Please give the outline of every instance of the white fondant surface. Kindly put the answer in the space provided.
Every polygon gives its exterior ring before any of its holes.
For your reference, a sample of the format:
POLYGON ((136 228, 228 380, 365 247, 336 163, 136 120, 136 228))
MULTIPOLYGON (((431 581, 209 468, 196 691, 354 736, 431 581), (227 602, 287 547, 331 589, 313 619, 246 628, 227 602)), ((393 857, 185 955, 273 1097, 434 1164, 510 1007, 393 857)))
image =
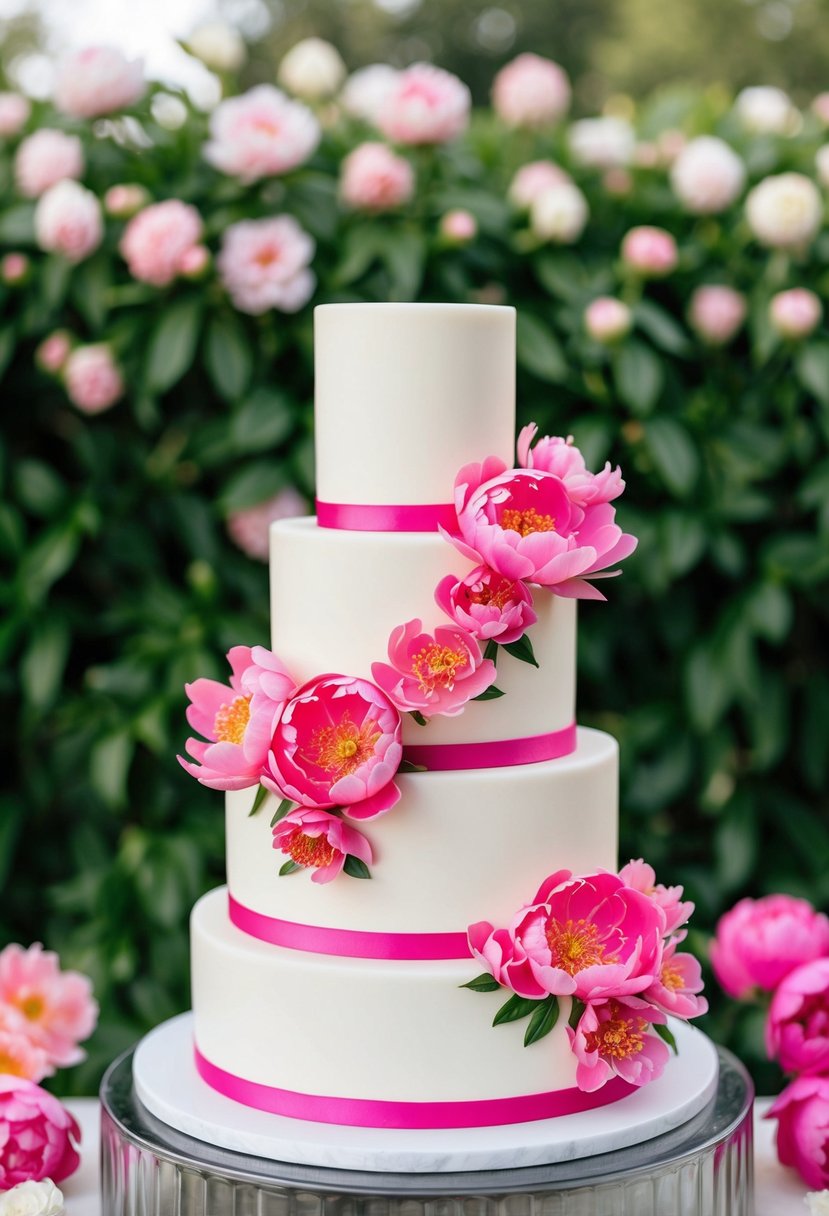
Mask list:
MULTIPOLYGON (((394 628, 414 618, 421 619, 427 632, 452 622, 435 603, 434 592, 439 581, 450 572, 462 577, 473 567, 439 533, 363 533, 318 528, 313 518, 282 520, 271 527, 271 633, 273 649, 300 683, 327 671, 371 679, 371 662, 388 662, 388 637, 394 628)), ((467 705, 458 717, 435 716, 424 728, 417 725, 408 714, 403 714, 403 741, 411 744, 484 742, 537 735, 568 727, 574 719, 575 697, 576 601, 554 596, 541 587, 533 590, 537 622, 528 632, 540 667, 536 668, 500 651, 496 684, 506 694, 500 699, 467 705)))
POLYGON ((176 1129, 211 1144, 273 1160, 328 1167, 391 1172, 441 1172, 526 1167, 585 1157, 635 1144, 666 1132, 695 1116, 716 1093, 717 1059, 714 1045, 698 1031, 682 1023, 672 1024, 680 1051, 660 1079, 616 1103, 592 1111, 550 1120, 488 1128, 417 1131, 354 1128, 298 1121, 253 1110, 215 1092, 199 1077, 193 1062, 193 1016, 187 1013, 160 1025, 138 1045, 132 1069, 138 1097, 152 1114, 176 1129))
POLYGON ((378 932, 465 932, 469 924, 482 919, 505 925, 521 905, 529 901, 544 878, 562 867, 581 874, 598 868, 615 869, 617 861, 617 795, 618 747, 611 735, 579 727, 577 749, 572 755, 544 763, 483 770, 420 773, 400 776, 401 801, 385 815, 360 825, 376 852, 370 882, 342 876, 327 884, 314 883, 308 870, 281 877, 277 874, 285 856, 273 849, 270 823, 277 801, 270 796, 254 817, 248 817, 255 791, 245 790, 227 794, 226 828, 228 886, 242 905, 262 914, 299 923, 378 932))
POLYGON ((463 465, 496 454, 508 464, 513 463, 515 414, 515 312, 512 308, 460 304, 354 304, 318 306, 314 315, 316 469, 318 498, 328 503, 431 504, 451 502, 455 476, 463 465))

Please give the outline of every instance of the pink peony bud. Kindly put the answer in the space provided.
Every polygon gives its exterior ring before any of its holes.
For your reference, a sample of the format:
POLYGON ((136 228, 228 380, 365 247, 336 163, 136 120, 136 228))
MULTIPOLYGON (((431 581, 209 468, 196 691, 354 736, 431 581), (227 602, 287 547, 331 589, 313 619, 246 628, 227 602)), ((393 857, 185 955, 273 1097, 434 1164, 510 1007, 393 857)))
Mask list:
POLYGON ((670 1052, 663 1040, 649 1030, 652 1024, 664 1024, 667 1020, 664 1013, 633 995, 587 1004, 575 1028, 566 1027, 572 1050, 577 1060, 576 1082, 579 1089, 590 1093, 600 1088, 614 1075, 621 1077, 631 1085, 642 1086, 659 1077, 670 1058, 670 1052))
POLYGON ((822 308, 821 301, 814 292, 804 288, 794 288, 776 294, 772 297, 769 307, 769 318, 772 326, 779 335, 789 340, 800 340, 809 336, 819 324, 822 316, 822 308))
POLYGON ((352 856, 369 865, 372 861, 372 851, 368 839, 341 818, 321 809, 300 806, 286 815, 273 829, 273 847, 280 850, 298 866, 313 869, 312 882, 326 883, 337 877, 342 871, 348 857, 352 856))
POLYGON ((550 188, 571 180, 566 171, 551 161, 542 160, 528 163, 518 169, 508 189, 508 198, 517 210, 528 211, 538 196, 550 188))
POLYGON ((210 119, 211 140, 204 146, 204 157, 218 170, 248 182, 286 173, 307 161, 316 149, 321 136, 320 125, 311 110, 301 102, 288 98, 281 90, 263 83, 244 94, 223 100, 213 112, 210 119))
POLYGON ((500 118, 508 127, 536 129, 555 123, 565 114, 570 105, 571 89, 567 75, 559 64, 529 52, 520 55, 499 71, 494 80, 492 91, 493 107, 500 118))
POLYGON ((829 1188, 829 1076, 807 1075, 798 1077, 786 1087, 773 1103, 765 1117, 778 1119, 777 1138, 777 1151, 781 1164, 795 1168, 808 1186, 823 1189, 829 1188))
POLYGON ((719 982, 728 994, 738 999, 746 999, 756 990, 773 991, 781 981, 797 967, 829 953, 829 919, 805 900, 783 894, 767 896, 757 900, 744 898, 720 918, 710 952, 712 966, 719 982))
POLYGON ((110 348, 105 343, 77 346, 70 354, 64 367, 64 376, 68 397, 78 409, 87 414, 96 414, 107 410, 123 396, 125 387, 121 373, 114 361, 110 348))
POLYGON ((455 623, 481 641, 496 640, 499 644, 508 645, 517 641, 537 619, 530 590, 523 582, 500 575, 484 566, 477 566, 461 580, 450 574, 439 583, 435 591, 436 602, 455 623))
POLYGON ((308 504, 304 497, 292 486, 288 486, 269 499, 254 506, 235 511, 227 519, 227 530, 235 544, 250 557, 267 563, 269 555, 269 536, 270 524, 280 519, 301 516, 307 514, 308 504))
POLYGON ((471 95, 466 85, 453 74, 428 63, 415 63, 399 73, 395 82, 378 117, 378 125, 385 136, 391 140, 407 145, 441 144, 453 140, 465 131, 468 125, 471 102, 471 95))
POLYGON ((478 231, 477 220, 468 210, 456 209, 445 213, 441 218, 439 226, 440 235, 450 244, 463 245, 474 239, 478 231))
POLYGON ((724 345, 731 341, 743 324, 747 311, 745 296, 729 287, 717 285, 704 285, 696 288, 692 295, 689 308, 689 323, 700 338, 712 346, 724 345))
POLYGON ((192 245, 180 257, 178 267, 180 275, 188 280, 200 280, 205 276, 211 264, 211 254, 205 245, 192 245))
POLYGON ((95 118, 129 108, 142 98, 146 90, 142 61, 129 61, 118 48, 107 46, 90 46, 75 52, 67 57, 59 67, 55 89, 55 104, 60 111, 75 118, 95 118))
POLYGON ((630 332, 633 319, 629 307, 618 299, 606 296, 595 299, 587 306, 584 316, 585 327, 590 337, 603 344, 611 344, 619 341, 630 332))
POLYGON ((311 37, 296 43, 286 54, 279 65, 278 74, 279 83, 289 92, 308 101, 318 101, 333 96, 341 86, 346 74, 345 65, 338 51, 331 43, 316 37, 311 37))
POLYGON ((120 252, 127 262, 130 273, 137 279, 161 288, 168 285, 181 273, 181 259, 201 239, 203 227, 200 215, 194 207, 174 198, 163 202, 149 205, 132 218, 127 225, 120 243, 120 252))
POLYGON ((34 217, 35 234, 38 245, 43 251, 60 253, 73 263, 81 262, 98 248, 103 238, 103 223, 100 205, 96 196, 77 182, 68 179, 59 182, 47 190, 38 201, 34 217))
POLYGON ((389 663, 372 663, 372 676, 400 711, 416 712, 428 717, 438 714, 453 716, 460 714, 468 701, 478 696, 495 682, 496 672, 494 662, 483 658, 481 649, 474 635, 458 627, 438 626, 431 635, 423 631, 420 619, 415 618, 395 628, 389 637, 388 648, 389 663))
POLYGON ((26 138, 20 145, 15 156, 14 169, 17 187, 21 194, 29 198, 38 198, 50 187, 67 178, 78 179, 83 175, 85 162, 80 138, 57 130, 42 128, 26 138))
POLYGON ((315 248, 314 241, 292 216, 282 215, 258 220, 246 220, 230 225, 223 234, 221 251, 216 262, 221 279, 236 309, 254 315, 259 315, 271 309, 287 312, 297 312, 312 296, 316 280, 309 267, 315 248))
POLYGON ((6 139, 17 135, 28 121, 31 111, 31 105, 27 98, 19 94, 11 92, 0 92, 0 138, 6 139))
POLYGON ((124 219, 130 218, 149 203, 150 199, 149 193, 142 185, 131 183, 115 184, 107 190, 104 196, 104 209, 107 214, 115 218, 124 219))
POLYGON ((27 1180, 40 1181, 48 1177, 55 1182, 60 1182, 74 1172, 80 1163, 76 1146, 80 1139, 80 1129, 76 1121, 57 1099, 34 1083, 9 1075, 0 1075, 0 1126, 3 1130, 3 1150, 0 1154, 0 1190, 5 1190, 27 1180))
POLYGON ((18 252, 12 252, 4 256, 0 262, 0 278, 6 285, 15 286, 22 284, 28 277, 30 266, 29 258, 25 254, 18 252))
POLYGON ((35 361, 42 370, 52 375, 57 375, 62 371, 74 344, 73 334, 66 330, 57 330, 45 338, 38 346, 35 353, 35 361))
POLYGON ((784 1071, 796 1073, 829 1072, 829 958, 818 958, 797 968, 784 978, 775 990, 770 1006, 766 1028, 766 1044, 769 1057, 779 1062, 784 1071))
POLYGON ((385 144, 377 142, 367 142, 359 145, 348 154, 342 163, 339 186, 341 199, 345 205, 356 210, 376 213, 396 209, 412 199, 415 184, 414 171, 409 161, 395 153, 385 144))
POLYGON ((642 277, 661 278, 671 273, 678 265, 678 250, 673 236, 665 230, 654 226, 640 226, 629 230, 623 239, 621 249, 622 260, 627 267, 642 277))

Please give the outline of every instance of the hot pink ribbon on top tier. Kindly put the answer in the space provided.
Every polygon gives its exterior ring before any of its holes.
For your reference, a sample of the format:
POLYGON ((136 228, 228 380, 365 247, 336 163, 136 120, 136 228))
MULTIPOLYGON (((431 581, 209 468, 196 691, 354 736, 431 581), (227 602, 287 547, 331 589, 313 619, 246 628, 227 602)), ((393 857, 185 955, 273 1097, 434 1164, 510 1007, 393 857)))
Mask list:
POLYGON ((357 531, 390 532, 437 532, 439 524, 450 531, 456 530, 457 516, 454 504, 418 504, 414 505, 374 504, 346 504, 325 502, 317 499, 316 504, 317 524, 321 528, 357 531))
POLYGON ((523 765, 557 759, 573 753, 577 746, 577 726, 575 722, 559 730, 538 735, 505 740, 450 744, 405 744, 403 750, 404 760, 432 771, 451 771, 523 765))
POLYGON ((512 1097, 463 1101, 414 1102, 335 1097, 306 1094, 246 1080, 213 1064, 195 1047, 195 1061, 198 1072, 205 1082, 220 1093, 248 1107, 296 1119, 343 1126, 416 1130, 484 1127, 543 1120, 577 1113, 609 1105, 637 1091, 635 1087, 618 1077, 611 1078, 600 1090, 589 1093, 573 1088, 512 1097))

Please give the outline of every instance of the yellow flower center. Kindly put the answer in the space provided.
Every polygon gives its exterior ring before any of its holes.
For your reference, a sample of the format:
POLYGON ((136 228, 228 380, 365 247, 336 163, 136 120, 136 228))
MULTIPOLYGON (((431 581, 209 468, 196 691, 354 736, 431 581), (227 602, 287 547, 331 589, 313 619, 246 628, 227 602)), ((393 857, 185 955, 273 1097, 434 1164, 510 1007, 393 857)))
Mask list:
POLYGON ((674 991, 684 988, 684 978, 679 968, 670 962, 665 962, 662 967, 660 978, 662 985, 669 990, 674 991))
POLYGON ((585 1038, 588 1053, 598 1051, 600 1056, 616 1059, 625 1059, 638 1054, 643 1050, 647 1022, 642 1018, 613 1017, 601 1024, 596 1031, 586 1033, 585 1038))
POLYGON ((307 752, 303 753, 303 758, 312 762, 338 780, 353 773, 371 758, 382 732, 376 720, 368 717, 358 726, 346 711, 338 724, 319 728, 312 737, 307 752))
POLYGON ((547 514, 539 514, 533 507, 522 510, 515 508, 508 508, 503 511, 501 518, 501 528, 517 532, 523 537, 533 533, 555 531, 555 521, 553 517, 547 514))
POLYGON ((37 1021, 42 1015, 45 1009, 45 1002, 42 996, 38 994, 33 994, 18 1000, 17 1005, 24 1017, 31 1021, 37 1021))
POLYGON ((223 704, 215 716, 214 725, 214 734, 217 741, 238 744, 243 742, 246 729, 250 719, 250 696, 238 696, 229 704, 223 704))
POLYGON ((473 603, 486 606, 490 604, 497 608, 502 609, 511 598, 513 589, 513 582, 503 578, 496 586, 482 584, 479 589, 470 591, 469 599, 473 603))
POLYGON ((569 919, 564 923, 552 918, 546 929, 546 937, 552 956, 552 964, 571 976, 588 967, 605 962, 609 963, 617 961, 614 955, 605 957, 605 945, 598 940, 598 929, 596 925, 583 919, 576 921, 569 919))
POLYGON ((298 865, 317 868, 329 865, 333 860, 337 851, 323 835, 312 837, 297 829, 281 847, 298 865))
POLYGON ((412 664, 412 672, 417 678, 421 692, 432 692, 437 685, 450 690, 454 685, 457 672, 468 666, 468 656, 461 651, 455 650, 448 646, 442 646, 436 642, 425 647, 415 655, 412 664))
POLYGON ((21 1077, 25 1076, 25 1071, 21 1060, 7 1051, 0 1050, 0 1075, 5 1074, 21 1077))

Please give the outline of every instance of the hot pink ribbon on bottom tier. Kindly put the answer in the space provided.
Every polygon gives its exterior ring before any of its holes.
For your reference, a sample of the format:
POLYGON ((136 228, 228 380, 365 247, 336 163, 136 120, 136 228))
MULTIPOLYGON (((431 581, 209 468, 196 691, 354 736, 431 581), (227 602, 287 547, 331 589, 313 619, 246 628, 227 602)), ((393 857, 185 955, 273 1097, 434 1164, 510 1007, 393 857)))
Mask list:
POLYGON ((517 766, 557 759, 573 753, 577 746, 577 726, 574 722, 563 729, 539 735, 499 741, 447 744, 405 744, 403 750, 404 760, 432 771, 455 771, 484 768, 517 766))
POLYGON ((413 1102, 346 1098, 304 1094, 240 1078, 211 1063, 195 1047, 195 1063, 200 1076, 214 1090, 246 1106, 277 1115, 313 1122, 346 1126, 416 1130, 485 1127, 543 1120, 577 1113, 609 1105, 635 1092, 636 1087, 616 1076, 597 1091, 588 1093, 575 1088, 514 1097, 463 1101, 413 1102))

